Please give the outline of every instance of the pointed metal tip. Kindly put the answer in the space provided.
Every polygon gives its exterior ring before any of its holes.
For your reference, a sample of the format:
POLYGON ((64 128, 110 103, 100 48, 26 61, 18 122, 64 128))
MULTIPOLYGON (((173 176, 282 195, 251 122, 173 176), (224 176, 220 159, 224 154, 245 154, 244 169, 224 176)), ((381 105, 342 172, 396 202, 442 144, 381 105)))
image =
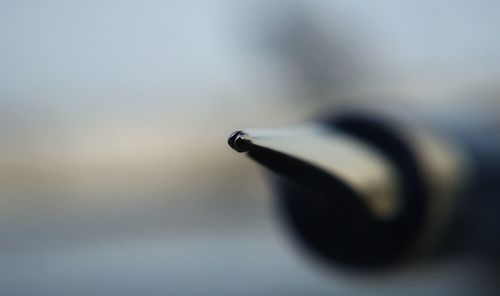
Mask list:
POLYGON ((228 139, 228 143, 231 148, 238 152, 246 152, 250 150, 251 146, 251 142, 250 138, 248 134, 242 131, 237 131, 233 133, 232 133, 228 139))

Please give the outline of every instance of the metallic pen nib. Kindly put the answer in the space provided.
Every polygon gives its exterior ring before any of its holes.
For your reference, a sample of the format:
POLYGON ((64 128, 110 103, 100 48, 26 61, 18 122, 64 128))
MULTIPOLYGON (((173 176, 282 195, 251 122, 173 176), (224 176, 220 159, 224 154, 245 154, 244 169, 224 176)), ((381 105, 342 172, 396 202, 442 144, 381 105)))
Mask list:
POLYGON ((251 141, 249 135, 246 133, 241 131, 237 131, 233 133, 232 133, 230 137, 228 139, 228 143, 231 148, 238 152, 246 152, 250 150, 251 145, 251 141))

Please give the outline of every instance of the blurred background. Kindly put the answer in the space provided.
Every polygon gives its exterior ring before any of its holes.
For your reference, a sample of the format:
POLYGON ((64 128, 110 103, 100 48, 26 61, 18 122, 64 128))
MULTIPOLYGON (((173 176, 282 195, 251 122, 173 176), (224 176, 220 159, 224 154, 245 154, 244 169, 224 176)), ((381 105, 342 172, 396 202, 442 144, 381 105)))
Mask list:
POLYGON ((392 276, 390 280, 362 279, 324 268, 296 249, 288 239, 275 212, 272 195, 258 167, 226 146, 227 135, 239 128, 284 125, 305 120, 327 106, 341 106, 378 98, 420 102, 425 104, 497 97, 500 68, 500 1, 361 1, 353 0, 317 1, 237 1, 221 0, 201 1, 107 0, 67 1, 1 0, 0 7, 0 295, 384 295, 392 293, 399 295, 470 295, 495 283, 486 267, 466 258, 444 262, 422 272, 392 276))

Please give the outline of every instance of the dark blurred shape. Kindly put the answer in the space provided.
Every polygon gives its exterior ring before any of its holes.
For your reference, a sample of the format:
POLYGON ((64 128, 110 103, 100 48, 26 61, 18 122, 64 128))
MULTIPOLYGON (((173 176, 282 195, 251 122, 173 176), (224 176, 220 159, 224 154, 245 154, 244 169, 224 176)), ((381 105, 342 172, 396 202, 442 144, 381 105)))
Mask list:
POLYGON ((358 84, 366 74, 366 65, 362 65, 363 52, 359 51, 359 45, 347 34, 352 28, 342 32, 336 27, 325 28, 322 22, 306 3, 298 1, 293 1, 284 7, 281 7, 282 13, 278 16, 278 20, 271 23, 268 27, 264 27, 266 39, 262 42, 265 48, 271 51, 275 58, 284 61, 291 75, 295 78, 302 88, 302 92, 298 95, 308 104, 324 104, 336 100, 354 85, 358 84))

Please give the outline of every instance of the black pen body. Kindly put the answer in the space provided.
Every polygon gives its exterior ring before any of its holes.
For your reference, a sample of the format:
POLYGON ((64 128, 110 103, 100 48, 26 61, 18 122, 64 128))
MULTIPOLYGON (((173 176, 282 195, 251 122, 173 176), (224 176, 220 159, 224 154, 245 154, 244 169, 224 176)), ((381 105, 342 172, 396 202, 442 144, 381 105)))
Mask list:
POLYGON ((321 132, 291 133, 287 136, 271 135, 272 141, 249 132, 246 150, 248 156, 272 171, 281 212, 294 237, 304 246, 313 253, 333 264, 365 269, 393 267, 446 254, 470 252, 496 257, 500 249, 500 221, 497 214, 500 208, 500 125, 496 116, 492 115, 496 110, 426 110, 422 108, 385 108, 378 106, 374 108, 354 108, 326 113, 315 121, 321 132), (339 151, 331 154, 323 151, 329 149, 339 151), (329 158, 341 158, 327 164, 329 158), (309 148, 288 148, 295 145, 309 148), (344 150, 337 147, 344 145, 344 150))

